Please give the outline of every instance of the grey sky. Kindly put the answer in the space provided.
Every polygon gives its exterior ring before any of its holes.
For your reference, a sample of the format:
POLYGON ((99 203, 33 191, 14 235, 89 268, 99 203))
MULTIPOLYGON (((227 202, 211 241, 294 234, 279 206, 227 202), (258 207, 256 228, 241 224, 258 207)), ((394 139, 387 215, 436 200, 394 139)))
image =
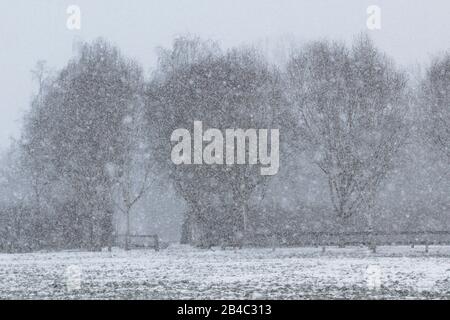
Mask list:
POLYGON ((190 33, 218 40, 224 47, 275 38, 285 35, 302 40, 325 37, 337 39, 348 40, 358 33, 366 30, 366 8, 373 3, 381 8, 382 29, 369 32, 379 47, 404 65, 427 62, 434 53, 450 49, 450 0, 427 1, 423 0, 314 0, 147 0, 73 0, 69 1, 53 0, 0 0, 0 150, 5 149, 9 143, 9 136, 18 136, 20 120, 29 103, 33 88, 30 71, 39 59, 47 60, 50 66, 60 69, 72 55, 72 44, 75 39, 90 40, 99 36, 103 36, 120 46, 124 53, 139 60, 147 70, 155 63, 155 46, 168 46, 175 35, 190 33), (66 28, 66 9, 71 3, 81 7, 81 31, 71 31, 66 28))

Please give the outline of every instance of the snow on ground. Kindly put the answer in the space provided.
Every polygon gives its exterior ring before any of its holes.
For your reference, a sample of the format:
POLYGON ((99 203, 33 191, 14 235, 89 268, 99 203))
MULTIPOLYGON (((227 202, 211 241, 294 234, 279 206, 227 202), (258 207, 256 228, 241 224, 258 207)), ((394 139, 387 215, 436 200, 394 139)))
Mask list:
POLYGON ((214 250, 203 250, 180 245, 173 245, 159 252, 148 250, 135 250, 127 252, 117 249, 112 252, 73 252, 14 254, 0 254, 0 299, 20 298, 33 299, 192 299, 308 299, 355 298, 369 299, 380 298, 450 298, 450 246, 431 246, 429 252, 425 254, 423 245, 412 248, 404 246, 380 247, 375 255, 365 247, 328 248, 324 254, 320 248, 279 248, 274 251, 270 249, 214 250))

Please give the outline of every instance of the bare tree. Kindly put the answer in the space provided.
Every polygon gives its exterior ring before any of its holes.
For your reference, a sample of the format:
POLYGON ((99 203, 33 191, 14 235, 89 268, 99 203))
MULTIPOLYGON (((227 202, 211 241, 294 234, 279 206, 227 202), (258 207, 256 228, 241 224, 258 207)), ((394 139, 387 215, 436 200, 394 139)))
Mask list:
POLYGON ((39 102, 29 115, 25 128, 24 148, 31 159, 41 159, 35 163, 43 164, 50 170, 44 170, 46 181, 64 191, 63 198, 74 203, 72 222, 73 226, 65 226, 74 232, 74 237, 81 239, 82 245, 96 250, 103 246, 111 246, 113 229, 112 221, 114 208, 111 197, 113 184, 106 170, 108 163, 121 168, 127 165, 127 156, 124 140, 128 132, 123 125, 124 120, 132 113, 142 91, 143 81, 142 70, 134 61, 124 58, 117 48, 100 39, 90 44, 83 45, 78 56, 59 72, 51 86, 42 93, 39 102))
POLYGON ((428 69, 419 89, 419 112, 422 117, 422 128, 429 145, 450 161, 450 53, 447 52, 441 57, 434 59, 428 69))
POLYGON ((130 221, 133 208, 146 196, 151 188, 155 185, 157 173, 155 163, 151 158, 150 153, 151 151, 148 145, 148 129, 143 120, 142 113, 142 103, 137 103, 133 111, 123 120, 123 126, 125 133, 121 142, 125 148, 124 157, 125 160, 122 166, 118 166, 113 163, 108 164, 107 170, 114 185, 112 198, 116 208, 125 215, 126 222, 125 229, 125 250, 129 250, 130 229, 131 231, 130 221))
POLYGON ((339 225, 344 225, 347 218, 357 213, 367 215, 371 208, 381 182, 392 167, 395 155, 405 142, 406 133, 405 118, 408 104, 407 93, 407 82, 404 74, 396 70, 392 62, 377 50, 367 37, 359 37, 350 49, 341 43, 322 41, 312 43, 292 56, 287 66, 288 96, 296 122, 294 130, 297 136, 296 143, 322 171, 328 182, 331 202, 338 218, 339 225))
POLYGON ((160 157, 160 163, 164 165, 179 195, 186 200, 189 209, 184 227, 184 234, 189 236, 189 242, 205 246, 216 244, 221 240, 244 236, 250 229, 248 202, 256 187, 261 186, 267 177, 261 176, 256 166, 236 165, 231 166, 219 165, 205 165, 177 166, 171 163, 170 156, 171 145, 170 138, 173 131, 179 128, 192 128, 194 121, 202 121, 204 129, 213 128, 223 129, 230 128, 278 128, 277 116, 281 107, 281 95, 280 78, 276 70, 272 69, 261 55, 255 49, 235 49, 224 52, 211 42, 203 42, 198 39, 179 38, 175 42, 172 50, 163 50, 160 59, 160 64, 154 81, 149 85, 147 93, 147 117, 150 121, 150 126, 156 129, 155 146, 160 157))

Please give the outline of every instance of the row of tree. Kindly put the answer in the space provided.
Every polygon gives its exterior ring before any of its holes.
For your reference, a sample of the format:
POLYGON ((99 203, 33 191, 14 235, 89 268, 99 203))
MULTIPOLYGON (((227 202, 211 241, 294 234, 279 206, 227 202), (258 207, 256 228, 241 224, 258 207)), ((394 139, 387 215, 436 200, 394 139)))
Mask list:
POLYGON ((279 192, 270 187, 272 177, 260 175, 258 166, 242 165, 174 165, 170 159, 172 131, 179 128, 192 128, 194 121, 203 121, 203 128, 279 128, 281 136, 280 166, 301 165, 305 161, 319 169, 328 186, 330 209, 334 211, 337 226, 344 227, 350 217, 362 215, 372 224, 373 211, 380 189, 388 174, 395 168, 399 153, 406 148, 411 136, 419 133, 423 145, 437 151, 448 165, 450 158, 450 53, 434 60, 418 85, 412 85, 407 73, 396 67, 393 61, 378 50, 366 36, 360 36, 350 47, 340 42, 316 41, 292 52, 286 66, 271 65, 261 51, 251 46, 224 50, 216 43, 193 38, 176 38, 171 49, 160 49, 157 67, 148 81, 138 63, 123 56, 118 49, 101 39, 81 47, 79 54, 57 73, 51 73, 41 61, 33 72, 38 88, 24 121, 22 136, 3 159, 0 185, 4 188, 4 199, 0 203, 0 248, 7 251, 30 250, 45 248, 84 248, 95 250, 113 245, 115 232, 113 222, 115 214, 125 214, 129 234, 129 223, 134 207, 156 183, 171 184, 187 207, 181 236, 183 242, 204 246, 243 239, 261 231, 274 214, 263 215, 257 203, 262 203, 268 192, 279 192))

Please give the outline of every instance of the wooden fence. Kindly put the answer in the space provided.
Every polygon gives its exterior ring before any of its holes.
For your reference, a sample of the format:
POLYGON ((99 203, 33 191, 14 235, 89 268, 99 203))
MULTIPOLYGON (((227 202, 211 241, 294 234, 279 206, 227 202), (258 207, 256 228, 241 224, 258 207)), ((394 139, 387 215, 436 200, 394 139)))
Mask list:
MULTIPOLYGON (((135 248, 151 248, 156 250, 154 251, 159 251, 160 249, 160 243, 158 235, 128 235, 128 245, 130 249, 135 248)), ((116 235, 116 245, 120 247, 125 247, 127 236, 125 235, 116 235)))
POLYGON ((276 245, 287 246, 316 246, 339 245, 450 245, 450 231, 358 231, 354 232, 302 232, 276 233, 261 233, 252 235, 247 241, 247 245, 264 246, 276 245))

